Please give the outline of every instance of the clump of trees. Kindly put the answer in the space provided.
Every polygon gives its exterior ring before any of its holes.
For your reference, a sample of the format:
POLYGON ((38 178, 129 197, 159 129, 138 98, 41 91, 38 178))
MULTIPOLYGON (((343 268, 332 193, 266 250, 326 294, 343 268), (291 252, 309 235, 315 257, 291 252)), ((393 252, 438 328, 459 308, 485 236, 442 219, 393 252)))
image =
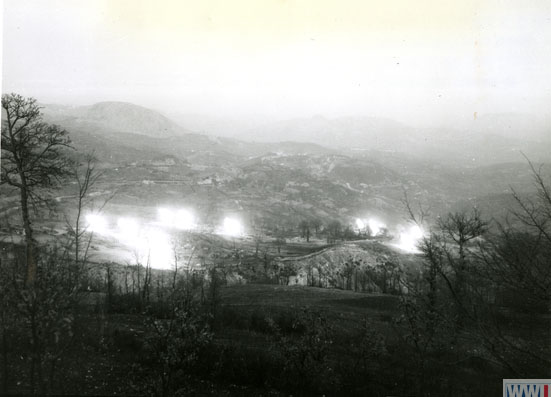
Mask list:
POLYGON ((327 234, 327 242, 329 243, 333 243, 342 238, 342 225, 340 221, 336 220, 335 220, 328 223, 326 232, 327 234))
POLYGON ((507 376, 516 378, 549 377, 551 369, 549 331, 551 325, 548 316, 551 305, 551 273, 548 268, 551 255, 551 194, 541 172, 531 164, 537 193, 531 199, 515 193, 517 208, 512 210, 510 218, 504 223, 485 220, 476 208, 470 211, 451 213, 437 221, 435 226, 419 246, 424 260, 419 277, 410 277, 407 281, 408 293, 402 297, 402 315, 399 324, 404 340, 411 348, 417 370, 419 392, 437 388, 430 380, 444 368, 451 365, 477 366, 491 372, 504 371, 507 376))

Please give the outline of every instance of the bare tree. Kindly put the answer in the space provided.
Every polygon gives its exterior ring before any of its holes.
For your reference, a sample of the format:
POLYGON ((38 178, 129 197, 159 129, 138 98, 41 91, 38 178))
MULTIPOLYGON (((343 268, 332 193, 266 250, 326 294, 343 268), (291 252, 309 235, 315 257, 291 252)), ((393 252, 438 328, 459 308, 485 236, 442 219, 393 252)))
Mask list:
POLYGON ((261 245, 263 241, 262 235, 260 231, 255 231, 255 233, 253 236, 253 240, 255 244, 255 256, 259 257, 258 256, 259 250, 261 245))
POLYGON ((318 236, 321 228, 322 227, 322 223, 320 219, 316 218, 315 218, 310 221, 310 223, 311 227, 314 229, 316 236, 318 236))
POLYGON ((174 270, 172 280, 172 289, 174 290, 176 287, 176 283, 178 275, 178 269, 179 271, 178 265, 179 257, 177 247, 177 242, 174 238, 171 243, 172 251, 173 249, 174 263, 174 270))
POLYGON ((281 248, 287 243, 284 234, 281 233, 276 237, 275 244, 277 248, 278 254, 282 253, 281 252, 281 248))
POLYGON ((309 242, 310 236, 310 225, 308 221, 306 220, 301 220, 299 224, 299 228, 301 235, 301 237, 306 239, 307 242, 309 242))
MULTIPOLYGON (((477 208, 473 208, 470 213, 462 212, 451 213, 445 218, 439 220, 438 225, 440 230, 443 234, 454 242, 457 248, 458 256, 454 255, 452 249, 443 244, 443 248, 446 254, 447 263, 452 269, 455 274, 455 282, 452 284, 447 277, 442 265, 438 267, 449 286, 451 291, 456 299, 458 304, 462 306, 466 293, 467 283, 466 278, 468 274, 469 261, 467 259, 467 245, 472 241, 484 235, 488 229, 488 222, 482 219, 481 215, 477 208)), ((441 241, 445 241, 442 237, 441 241)))
POLYGON ((413 221, 417 225, 421 227, 430 216, 430 209, 428 206, 424 206, 419 202, 415 210, 413 206, 411 200, 408 195, 406 188, 403 188, 403 194, 402 203, 406 209, 409 219, 407 220, 413 221))
MULTIPOLYGON (((548 376, 550 367, 548 330, 550 322, 545 316, 551 306, 551 273, 549 269, 549 258, 551 254, 551 194, 540 170, 530 163, 537 191, 536 195, 526 197, 513 192, 518 208, 512 212, 514 222, 496 223, 498 230, 490 231, 488 222, 483 219, 477 209, 466 212, 452 213, 437 222, 437 226, 420 245, 425 261, 423 285, 412 295, 414 304, 422 330, 416 333, 437 341, 443 337, 455 335, 479 345, 485 359, 494 361, 519 377, 536 374, 543 377, 548 376), (512 330, 518 330, 530 326, 529 337, 522 335, 517 336, 512 330), (448 324, 447 331, 440 331, 446 328, 441 324, 448 324), (449 311, 449 302, 455 310, 449 311)), ((408 205, 408 212, 414 213, 408 205)))
POLYGON ((150 254, 148 254, 148 255, 145 268, 145 272, 143 288, 142 293, 142 302, 146 302, 149 303, 150 297, 150 290, 152 275, 151 261, 150 254))
POLYGON ((80 161, 76 161, 72 164, 71 173, 72 178, 76 184, 77 188, 76 197, 76 212, 74 221, 70 221, 66 215, 65 220, 71 238, 74 251, 74 265, 77 272, 81 270, 79 265, 86 263, 89 249, 93 236, 91 232, 84 241, 84 239, 87 229, 83 224, 82 219, 85 208, 91 204, 90 191, 103 174, 95 169, 95 160, 93 154, 87 154, 82 165, 80 161))
POLYGON ((534 164, 527 159, 532 172, 535 186, 537 192, 534 199, 524 198, 513 188, 513 196, 520 209, 513 211, 513 215, 524 225, 551 244, 551 189, 545 181, 543 176, 542 165, 536 169, 534 164))
POLYGON ((67 132, 54 125, 43 123, 39 107, 34 98, 25 98, 17 94, 4 94, 2 98, 2 107, 5 113, 1 137, 1 183, 10 185, 19 190, 20 195, 21 213, 25 235, 26 251, 26 264, 27 268, 26 279, 27 285, 32 285, 36 277, 37 264, 35 254, 35 243, 30 213, 30 207, 44 200, 40 190, 51 187, 62 178, 69 174, 69 160, 63 150, 71 146, 67 132))
POLYGON ((339 220, 335 220, 330 222, 327 226, 328 236, 327 238, 328 242, 335 242, 340 238, 342 237, 342 225, 339 220))

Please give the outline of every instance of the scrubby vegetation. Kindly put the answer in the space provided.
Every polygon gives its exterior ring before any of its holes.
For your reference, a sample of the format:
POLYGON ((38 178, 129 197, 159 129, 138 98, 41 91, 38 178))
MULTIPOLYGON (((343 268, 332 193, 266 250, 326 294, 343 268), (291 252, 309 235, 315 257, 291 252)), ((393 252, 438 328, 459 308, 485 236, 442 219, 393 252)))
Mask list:
MULTIPOLYGON (((489 221, 477 210, 450 213, 434 222, 419 247, 422 252, 410 260, 368 240, 348 245, 342 241, 364 238, 334 219, 323 224, 317 217, 297 220, 297 231, 307 246, 287 243, 288 229, 276 226, 268 238, 259 231, 250 244, 235 245, 212 238, 202 246, 190 239, 200 267, 183 263, 172 270, 153 270, 149 262, 128 264, 91 263, 89 253, 95 236, 82 225, 81 216, 84 207, 95 204, 89 190, 100 178, 91 155, 81 164, 69 152, 55 151, 45 159, 39 156, 51 147, 69 147, 65 132, 42 123, 34 102, 17 96, 3 96, 4 111, 19 114, 11 127, 2 129, 2 152, 14 157, 2 171, 2 178, 20 193, 24 238, 18 240, 12 228, 12 241, 3 244, 0 268, 0 388, 2 394, 159 395, 394 395, 455 396, 494 395, 500 392, 503 378, 550 378, 551 280, 551 193, 541 171, 531 166, 537 192, 532 199, 514 193, 515 207, 508 222, 489 221), (47 174, 52 167, 59 182, 73 181, 76 199, 70 215, 65 217, 67 233, 41 243, 34 238, 31 206, 60 214, 48 194, 59 186, 47 174), (30 175, 32 184, 22 182, 30 175), (318 237, 318 246, 309 240, 318 237)), ((426 220, 406 202, 412 221, 426 225, 426 220)))

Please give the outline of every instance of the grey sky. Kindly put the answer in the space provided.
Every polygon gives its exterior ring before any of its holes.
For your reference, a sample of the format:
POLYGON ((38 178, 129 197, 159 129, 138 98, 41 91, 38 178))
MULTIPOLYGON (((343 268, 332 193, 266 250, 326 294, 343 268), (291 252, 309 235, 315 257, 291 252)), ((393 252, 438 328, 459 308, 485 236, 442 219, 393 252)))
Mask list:
POLYGON ((351 115, 390 117, 414 125, 436 124, 471 118, 474 113, 517 112, 550 115, 551 92, 551 2, 531 0, 485 1, 271 1, 127 1, 5 0, 3 15, 3 91, 35 96, 41 101, 78 105, 107 100, 127 101, 171 112, 211 114, 241 118, 264 116, 281 119, 321 114, 329 117, 351 115))

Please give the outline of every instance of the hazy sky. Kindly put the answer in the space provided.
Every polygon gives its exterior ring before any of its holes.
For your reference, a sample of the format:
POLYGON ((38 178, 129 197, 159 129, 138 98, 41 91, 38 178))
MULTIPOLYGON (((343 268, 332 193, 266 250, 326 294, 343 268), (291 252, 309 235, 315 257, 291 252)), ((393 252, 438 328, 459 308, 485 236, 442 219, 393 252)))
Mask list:
POLYGON ((355 115, 391 117, 414 125, 473 117, 474 113, 504 112, 549 113, 551 100, 551 0, 433 0, 326 1, 322 0, 119 1, 5 0, 3 15, 3 91, 35 96, 42 102, 85 104, 106 100, 123 100, 172 112, 212 114, 237 117, 262 116, 285 118, 322 114, 328 116, 355 115))

